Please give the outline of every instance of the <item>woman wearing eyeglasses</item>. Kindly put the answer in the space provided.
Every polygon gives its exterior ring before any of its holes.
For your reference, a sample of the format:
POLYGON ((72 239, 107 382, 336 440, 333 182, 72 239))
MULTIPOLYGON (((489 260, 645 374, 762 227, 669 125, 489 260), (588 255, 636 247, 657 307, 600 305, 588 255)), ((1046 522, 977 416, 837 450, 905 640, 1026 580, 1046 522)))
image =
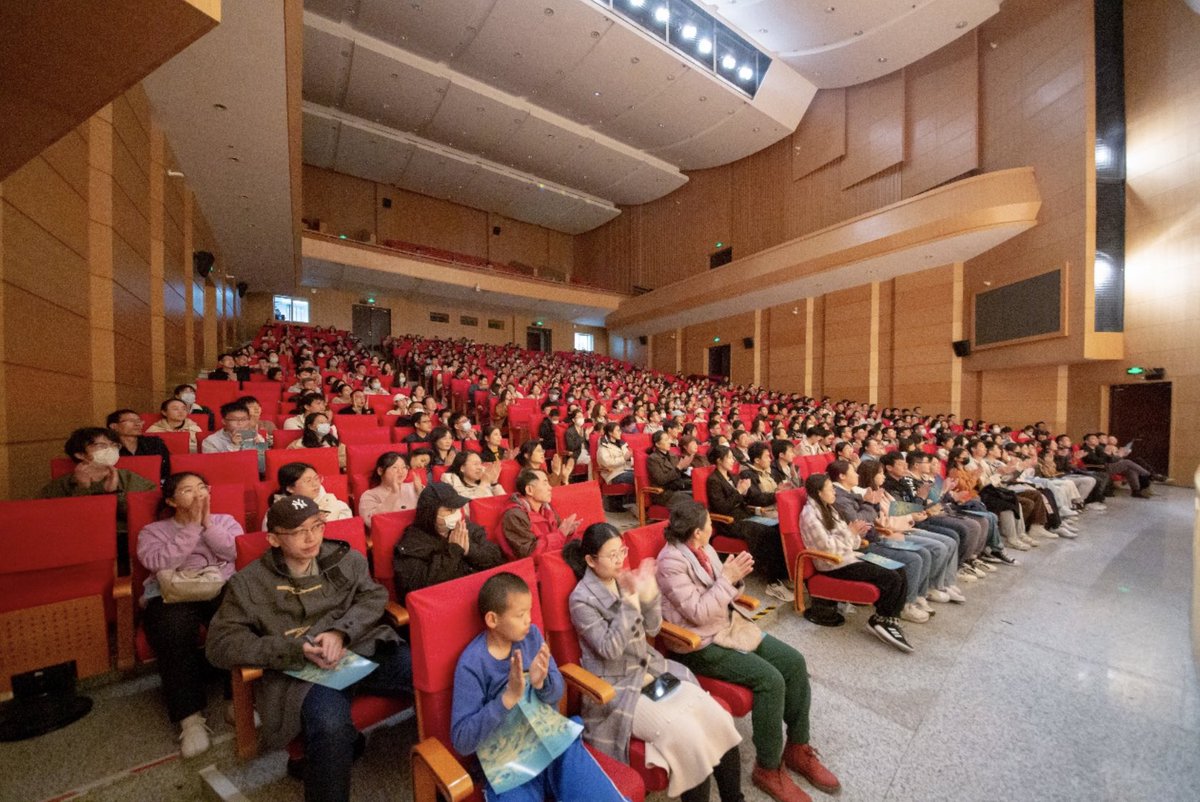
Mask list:
MULTIPOLYGON (((269 500, 272 504, 281 498, 292 495, 300 495, 313 500, 325 516, 325 521, 334 521, 352 517, 353 514, 348 504, 325 490, 322 484, 323 476, 312 466, 301 461, 282 465, 277 472, 278 487, 269 500)), ((266 516, 263 517, 263 530, 267 528, 266 516)))
POLYGON ((212 513, 208 483, 196 473, 180 472, 169 476, 164 484, 159 520, 144 527, 137 538, 137 558, 149 574, 144 584, 140 603, 144 610, 142 618, 148 639, 155 653, 170 720, 180 727, 181 752, 185 758, 200 754, 208 749, 210 743, 204 714, 207 706, 205 679, 207 664, 196 646, 201 631, 206 628, 221 603, 223 588, 214 588, 211 598, 186 601, 173 598, 160 587, 158 572, 195 571, 215 566, 223 583, 234 573, 235 538, 244 532, 233 516, 212 513))
POLYGON ((729 713, 700 688, 691 672, 678 662, 669 661, 648 645, 647 636, 657 634, 663 621, 653 559, 629 570, 623 565, 628 553, 616 528, 604 522, 588 527, 581 539, 568 542, 562 555, 580 580, 570 596, 570 614, 580 642, 582 666, 613 685, 617 695, 606 705, 583 699, 584 737, 590 745, 617 760, 627 763, 630 737, 646 741, 646 764, 665 768, 669 774, 668 794, 685 802, 709 801, 711 778, 715 776, 721 802, 742 801, 739 744, 741 739, 729 713), (656 699, 642 691, 648 684, 652 691, 669 679, 665 674, 682 681, 667 696, 656 699))

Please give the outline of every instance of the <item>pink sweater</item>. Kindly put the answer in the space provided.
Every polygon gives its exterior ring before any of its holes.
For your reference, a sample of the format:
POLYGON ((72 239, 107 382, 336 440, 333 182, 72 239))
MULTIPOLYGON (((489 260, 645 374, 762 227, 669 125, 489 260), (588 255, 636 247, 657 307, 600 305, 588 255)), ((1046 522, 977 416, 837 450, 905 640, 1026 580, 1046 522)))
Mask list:
POLYGON ((213 513, 210 527, 203 528, 198 524, 180 525, 172 518, 154 522, 142 528, 137 540, 137 555, 140 562, 150 573, 144 585, 142 604, 150 596, 159 595, 155 573, 161 570, 183 568, 202 568, 208 565, 220 565, 222 576, 227 580, 235 571, 235 538, 243 533, 243 529, 231 515, 213 513))
POLYGON ((721 572, 721 563, 715 551, 706 547, 710 563, 717 571, 716 579, 701 576, 702 568, 686 546, 669 543, 658 553, 656 569, 657 580, 662 597, 662 613, 664 620, 688 628, 700 636, 702 649, 710 644, 714 636, 729 624, 731 612, 728 606, 740 595, 740 591, 721 572))

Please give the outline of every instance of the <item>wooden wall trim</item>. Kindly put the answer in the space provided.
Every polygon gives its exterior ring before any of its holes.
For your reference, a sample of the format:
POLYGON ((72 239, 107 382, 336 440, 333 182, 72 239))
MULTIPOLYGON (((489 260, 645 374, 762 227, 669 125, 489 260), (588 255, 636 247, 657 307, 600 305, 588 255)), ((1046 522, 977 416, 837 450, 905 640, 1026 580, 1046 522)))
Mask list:
MULTIPOLYGON (((640 333, 667 328, 679 324, 662 312, 669 309, 676 315, 691 313, 705 320, 746 310, 730 308, 730 301, 768 287, 815 277, 864 260, 925 246, 968 233, 1011 230, 1010 237, 1036 224, 1041 199, 1032 168, 1013 168, 965 179, 890 205, 765 250, 700 276, 693 276, 626 301, 606 320, 610 329, 640 333)), ((914 271, 929 266, 913 264, 914 271)))

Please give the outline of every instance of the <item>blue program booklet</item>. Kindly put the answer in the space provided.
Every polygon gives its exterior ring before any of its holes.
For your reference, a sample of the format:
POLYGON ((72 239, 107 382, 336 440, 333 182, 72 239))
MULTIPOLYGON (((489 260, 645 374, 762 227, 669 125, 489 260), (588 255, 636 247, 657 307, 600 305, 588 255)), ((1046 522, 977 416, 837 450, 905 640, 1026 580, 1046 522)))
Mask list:
POLYGON ((861 559, 884 568, 895 570, 903 569, 903 563, 884 557, 874 553, 860 553, 861 559))
POLYGON ((921 547, 914 543, 907 541, 902 541, 887 539, 881 539, 878 544, 879 546, 894 549, 908 551, 920 551, 921 547))
POLYGON ((520 702, 508 711, 506 718, 478 747, 476 754, 489 784, 496 793, 503 793, 523 785, 540 774, 555 760, 568 749, 584 730, 580 723, 559 714, 557 710, 541 701, 534 693, 531 685, 527 684, 525 693, 520 702))
POLYGON ((364 678, 377 668, 379 664, 348 650, 340 663, 334 669, 323 669, 310 662, 302 669, 283 672, 298 679, 338 690, 342 690, 364 678))

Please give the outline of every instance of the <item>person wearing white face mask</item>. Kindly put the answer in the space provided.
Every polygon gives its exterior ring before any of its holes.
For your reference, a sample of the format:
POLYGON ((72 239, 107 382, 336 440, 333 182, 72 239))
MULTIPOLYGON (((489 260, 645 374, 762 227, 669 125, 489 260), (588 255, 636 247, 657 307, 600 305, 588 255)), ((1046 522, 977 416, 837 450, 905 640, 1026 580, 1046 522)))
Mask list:
POLYGON ((402 605, 408 592, 462 577, 477 571, 493 568, 505 562, 499 547, 487 539, 486 532, 482 527, 467 520, 463 509, 469 501, 446 483, 437 482, 425 487, 418 499, 415 520, 407 529, 393 552, 396 598, 402 605))
POLYGON ((129 470, 115 467, 119 457, 119 446, 111 430, 97 427, 87 427, 74 430, 64 445, 64 452, 76 463, 73 471, 46 484, 39 492, 38 498, 55 498, 85 496, 111 493, 117 496, 118 560, 123 567, 128 564, 126 516, 126 493, 158 490, 157 484, 129 470))
POLYGON ((368 395, 387 395, 389 391, 383 387, 380 378, 374 377, 368 381, 365 391, 368 395))
POLYGON ((333 447, 338 449, 339 461, 339 467, 345 467, 345 448, 340 442, 336 428, 331 423, 328 415, 323 412, 313 412, 305 415, 303 433, 301 438, 289 444, 287 449, 333 447))
POLYGON ((208 423, 207 430, 212 431, 215 427, 215 419, 211 409, 196 403, 196 388, 188 384, 183 384, 175 387, 173 391, 173 397, 179 399, 188 405, 188 414, 202 414, 208 416, 208 423))

